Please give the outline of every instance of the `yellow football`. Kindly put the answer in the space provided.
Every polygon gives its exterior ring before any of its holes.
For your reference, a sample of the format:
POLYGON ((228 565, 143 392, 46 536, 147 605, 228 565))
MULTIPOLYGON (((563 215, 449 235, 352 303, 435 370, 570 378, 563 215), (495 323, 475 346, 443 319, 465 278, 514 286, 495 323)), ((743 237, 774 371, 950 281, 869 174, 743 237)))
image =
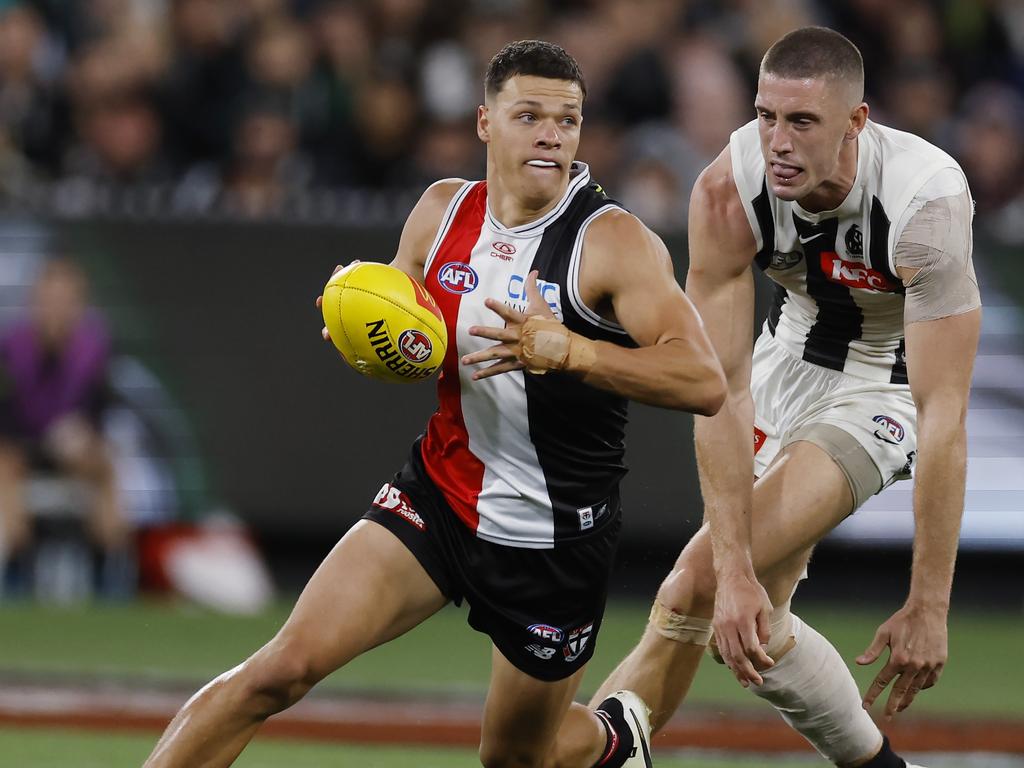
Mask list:
POLYGON ((441 365, 447 348, 447 330, 442 314, 433 298, 422 285, 397 268, 378 263, 362 262, 349 266, 333 275, 324 289, 322 307, 323 319, 333 342, 346 361, 358 372, 379 379, 396 382, 414 382, 430 377, 441 365))

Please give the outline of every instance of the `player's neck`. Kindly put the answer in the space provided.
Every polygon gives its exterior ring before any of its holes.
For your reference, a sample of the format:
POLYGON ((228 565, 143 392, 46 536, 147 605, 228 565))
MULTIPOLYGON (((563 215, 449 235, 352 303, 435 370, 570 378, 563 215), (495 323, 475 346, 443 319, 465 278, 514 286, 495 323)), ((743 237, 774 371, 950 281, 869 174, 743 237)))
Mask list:
POLYGON ((488 205, 493 216, 505 227, 512 228, 529 223, 543 216, 555 207, 564 195, 568 184, 568 178, 561 184, 558 192, 549 199, 526 199, 503 183, 499 175, 489 168, 487 176, 487 189, 488 205))
POLYGON ((833 210, 841 206, 848 196, 856 181, 858 169, 858 141, 852 141, 843 145, 841 149, 837 171, 834 175, 814 189, 809 195, 798 201, 801 208, 811 213, 817 213, 833 210))

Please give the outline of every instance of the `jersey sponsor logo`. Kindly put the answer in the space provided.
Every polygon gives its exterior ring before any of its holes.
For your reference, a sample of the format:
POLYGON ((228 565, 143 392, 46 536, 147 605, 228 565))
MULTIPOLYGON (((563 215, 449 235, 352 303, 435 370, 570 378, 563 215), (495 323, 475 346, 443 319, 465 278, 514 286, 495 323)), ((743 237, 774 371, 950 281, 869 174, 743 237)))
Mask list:
POLYGON ((422 363, 429 358, 432 352, 432 343, 427 335, 417 329, 407 329, 400 334, 398 341, 398 348, 401 355, 411 362, 416 363, 422 363))
POLYGON ((448 262, 439 269, 438 276, 438 283, 447 291, 457 294, 465 294, 475 290, 479 282, 477 273, 467 264, 459 262, 448 262))
POLYGON ((593 621, 570 632, 563 648, 563 654, 566 662, 573 662, 584 652, 591 635, 593 627, 593 621))
POLYGON ((540 659, 546 661, 551 660, 556 652, 556 648, 546 647, 537 644, 525 645, 525 649, 540 659))
POLYGON ((386 482, 374 499, 373 505, 392 512, 403 518, 421 531, 425 531, 427 526, 422 517, 415 511, 406 495, 399 489, 386 482))
POLYGON ((825 232, 819 232, 806 237, 798 235, 799 242, 803 245, 808 243, 816 239, 825 235, 825 232))
POLYGON ((771 258, 769 268, 781 271, 787 270, 799 264, 803 258, 802 252, 788 252, 774 251, 771 258))
POLYGON ((541 623, 537 623, 528 627, 528 631, 532 634, 546 641, 557 644, 563 640, 564 636, 564 632, 559 628, 541 623))
POLYGON ((767 437, 766 433, 754 425, 753 430, 753 436, 754 454, 756 455, 765 445, 767 437))
POLYGON ((899 444, 905 438, 905 431, 902 425, 894 419, 885 415, 876 415, 873 419, 874 422, 880 425, 881 429, 875 429, 874 436, 878 439, 891 444, 899 444))
MULTIPOLYGON (((507 303, 515 309, 525 312, 528 302, 525 276, 514 274, 509 277, 507 288, 507 303)), ((560 297, 560 286, 556 283, 537 279, 537 286, 541 295, 557 319, 563 319, 560 297)))
POLYGON ((885 292, 891 292, 898 288, 881 273, 862 264, 842 259, 836 252, 821 252, 821 268, 827 280, 854 288, 885 292))
POLYGON ((845 242, 847 253, 852 256, 859 256, 863 255, 863 236, 859 227, 854 223, 847 231, 845 237, 845 242))
POLYGON ((517 249, 513 244, 501 241, 492 242, 492 248, 499 253, 510 256, 516 253, 517 249))

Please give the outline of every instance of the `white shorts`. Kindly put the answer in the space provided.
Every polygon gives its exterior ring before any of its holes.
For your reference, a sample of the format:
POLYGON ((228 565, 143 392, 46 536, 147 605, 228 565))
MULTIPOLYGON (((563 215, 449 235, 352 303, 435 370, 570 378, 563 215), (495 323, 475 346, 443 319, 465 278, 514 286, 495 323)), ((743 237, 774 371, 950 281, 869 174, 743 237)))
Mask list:
POLYGON ((916 450, 916 408, 908 385, 871 381, 809 363, 784 350, 768 333, 763 333, 755 343, 750 387, 754 403, 754 476, 761 476, 782 448, 792 442, 794 433, 810 424, 831 424, 852 436, 865 450, 882 477, 880 490, 896 480, 909 479, 916 450))

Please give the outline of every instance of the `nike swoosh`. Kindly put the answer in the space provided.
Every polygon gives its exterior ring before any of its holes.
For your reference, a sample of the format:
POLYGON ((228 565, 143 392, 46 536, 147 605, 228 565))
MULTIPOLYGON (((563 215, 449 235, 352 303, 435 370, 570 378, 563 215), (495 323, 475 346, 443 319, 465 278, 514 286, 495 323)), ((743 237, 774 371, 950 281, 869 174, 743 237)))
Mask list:
POLYGON ((827 233, 821 232, 806 238, 799 236, 798 237, 801 244, 805 244, 813 240, 826 234, 827 233))
POLYGON ((644 757, 646 768, 652 768, 653 766, 649 749, 645 738, 643 730, 634 712, 630 710, 630 715, 636 725, 636 727, 644 757))

